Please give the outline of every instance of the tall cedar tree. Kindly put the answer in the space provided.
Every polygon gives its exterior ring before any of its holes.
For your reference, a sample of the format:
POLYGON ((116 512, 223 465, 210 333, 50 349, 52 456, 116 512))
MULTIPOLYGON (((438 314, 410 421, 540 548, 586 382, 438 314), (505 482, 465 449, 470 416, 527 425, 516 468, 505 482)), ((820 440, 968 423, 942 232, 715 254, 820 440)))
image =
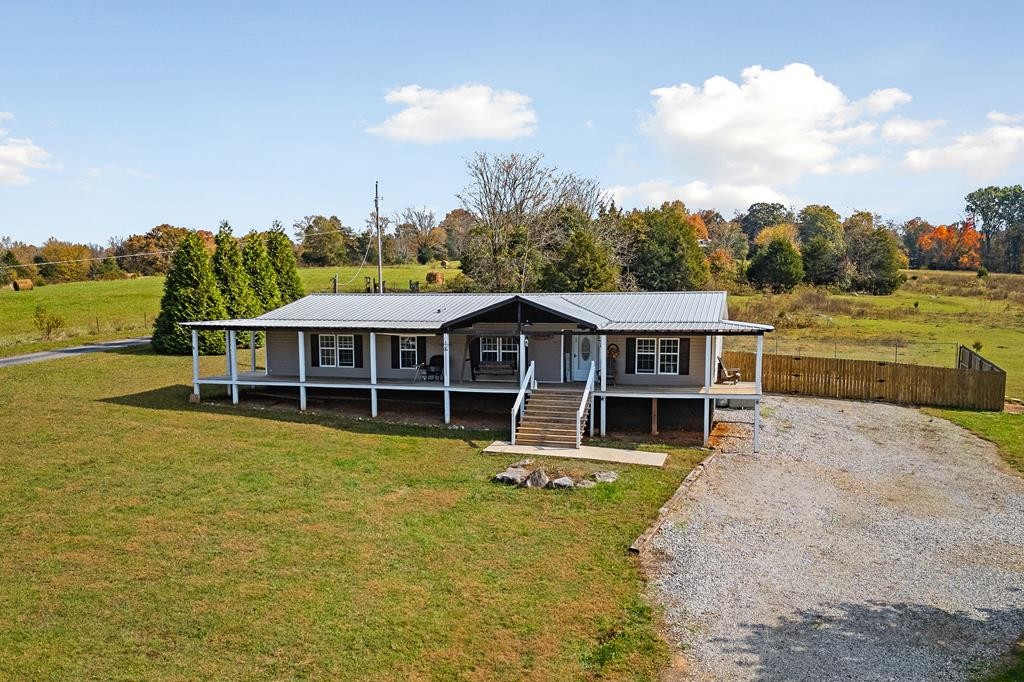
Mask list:
POLYGON ((789 240, 780 237, 772 241, 766 246, 759 250, 752 260, 747 272, 748 280, 756 287, 770 289, 775 292, 789 291, 803 279, 804 273, 800 254, 789 240))
MULTIPOLYGON (((212 268, 229 318, 252 318, 262 314, 249 276, 243 265, 241 251, 227 220, 221 222, 215 241, 216 246, 212 260, 212 268)), ((249 333, 241 333, 238 338, 238 343, 246 346, 249 342, 249 333)), ((257 340, 261 345, 262 339, 258 336, 257 340)))
POLYGON ((706 286, 710 278, 710 269, 706 258, 699 244, 693 225, 678 211, 669 204, 659 209, 648 209, 632 215, 640 219, 642 235, 637 244, 634 262, 634 272, 637 283, 642 289, 653 291, 698 290, 706 286))
POLYGON ((297 263, 293 244, 286 234, 282 225, 279 221, 274 221, 272 228, 266 235, 266 247, 277 281, 282 303, 289 303, 304 296, 304 290, 297 269, 297 263))
POLYGON ((589 217, 577 209, 563 209, 559 227, 567 233, 563 243, 559 245, 552 260, 545 267, 541 281, 541 288, 548 291, 590 292, 597 291, 611 291, 616 289, 619 281, 619 270, 612 248, 599 237, 589 217))
POLYGON ((801 253, 805 280, 811 284, 822 285, 833 285, 838 283, 842 277, 844 268, 843 253, 834 241, 821 234, 819 234, 805 242, 801 253))
POLYGON ((245 238, 242 250, 242 262, 251 282, 257 301, 260 314, 281 306, 281 297, 275 273, 270 261, 263 237, 259 232, 251 231, 245 238))
MULTIPOLYGON (((170 269, 166 278, 160 312, 155 323, 151 346, 160 354, 182 355, 191 353, 191 331, 182 327, 178 323, 189 321, 224 319, 227 314, 206 250, 199 235, 193 232, 184 238, 172 258, 170 269)), ((225 350, 224 335, 214 330, 201 330, 199 334, 199 349, 201 354, 223 354, 225 350)))
POLYGON ((11 250, 7 250, 0 259, 0 285, 5 285, 9 284, 15 279, 29 277, 27 269, 22 266, 15 255, 11 250))

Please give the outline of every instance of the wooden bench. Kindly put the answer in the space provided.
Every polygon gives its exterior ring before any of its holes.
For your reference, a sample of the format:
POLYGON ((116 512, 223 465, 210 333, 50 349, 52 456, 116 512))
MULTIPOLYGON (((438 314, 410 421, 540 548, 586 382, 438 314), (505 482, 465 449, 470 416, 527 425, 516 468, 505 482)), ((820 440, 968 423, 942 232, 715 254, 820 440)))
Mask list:
POLYGON ((511 362, 491 361, 480 361, 475 368, 471 367, 471 376, 475 382, 477 375, 486 376, 514 376, 518 374, 518 369, 515 363, 511 362))

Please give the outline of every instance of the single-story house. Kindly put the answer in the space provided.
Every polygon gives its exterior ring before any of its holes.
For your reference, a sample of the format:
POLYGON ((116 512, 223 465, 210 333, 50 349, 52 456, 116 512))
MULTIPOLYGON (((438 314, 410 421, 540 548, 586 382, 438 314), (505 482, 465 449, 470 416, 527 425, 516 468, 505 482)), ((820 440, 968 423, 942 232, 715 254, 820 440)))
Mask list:
MULTIPOLYGON (((368 394, 371 415, 376 417, 380 393, 390 397, 428 394, 442 406, 445 424, 451 421, 453 410, 501 409, 509 415, 513 442, 578 447, 585 432, 615 430, 702 429, 706 444, 718 398, 759 403, 761 396, 760 362, 764 336, 771 326, 729 320, 726 292, 687 291, 683 292, 527 293, 313 294, 255 318, 188 322, 193 334, 193 389, 197 396, 202 385, 225 385, 236 403, 240 387, 297 388, 300 409, 306 409, 307 390, 368 394), (202 377, 199 372, 197 332, 211 328, 227 332, 227 373, 202 377), (724 367, 721 359, 726 338, 740 335, 757 337, 757 372, 745 378, 724 367), (266 369, 257 372, 253 346, 249 371, 238 371, 237 332, 260 331, 266 334, 266 369)), ((759 416, 755 408, 755 450, 759 439, 759 416)))

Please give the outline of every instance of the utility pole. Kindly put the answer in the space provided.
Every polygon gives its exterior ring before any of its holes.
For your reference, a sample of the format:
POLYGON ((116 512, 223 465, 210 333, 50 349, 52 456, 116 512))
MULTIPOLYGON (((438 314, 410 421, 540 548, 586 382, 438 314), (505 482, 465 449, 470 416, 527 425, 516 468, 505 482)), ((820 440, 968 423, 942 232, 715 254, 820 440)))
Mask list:
POLYGON ((375 212, 374 211, 377 237, 378 283, 378 289, 379 293, 384 293, 382 261, 382 242, 379 209, 379 181, 375 181, 375 196, 374 200, 375 212))

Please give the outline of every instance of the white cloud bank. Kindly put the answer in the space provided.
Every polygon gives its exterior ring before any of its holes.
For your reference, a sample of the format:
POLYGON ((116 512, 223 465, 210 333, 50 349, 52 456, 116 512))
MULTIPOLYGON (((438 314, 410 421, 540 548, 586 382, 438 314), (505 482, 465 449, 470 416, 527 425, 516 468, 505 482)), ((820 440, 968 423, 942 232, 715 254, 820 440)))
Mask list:
POLYGON ((747 208, 750 204, 758 202, 775 202, 787 205, 791 202, 790 198, 767 185, 737 185, 725 183, 713 185, 703 181, 696 181, 680 184, 665 180, 653 180, 630 186, 613 186, 609 190, 618 205, 645 205, 656 206, 666 201, 680 199, 690 207, 715 208, 723 212, 747 208))
MULTIPOLYGON (((1024 160, 1024 125, 994 125, 981 131, 959 135, 950 144, 928 148, 921 148, 908 151, 904 160, 904 167, 914 171, 924 171, 950 169, 961 170, 976 179, 995 178, 1012 164, 1024 160)), ((994 120, 990 112, 989 119, 994 120)))
MULTIPOLYGON (((32 169, 42 169, 52 167, 50 163, 51 154, 43 148, 37 145, 27 138, 10 138, 8 129, 0 128, 0 185, 22 185, 31 182, 31 178, 27 172, 32 169)), ((0 112, 0 123, 14 120, 14 116, 9 112, 0 112)))
POLYGON ((926 120, 920 120, 908 118, 896 117, 885 122, 882 128, 882 135, 887 140, 898 143, 920 143, 929 138, 934 130, 946 122, 940 119, 926 120))
POLYGON ((396 140, 430 144, 456 140, 472 139, 508 140, 533 134, 537 126, 537 116, 531 107, 531 100, 528 96, 509 90, 495 90, 489 86, 470 83, 444 90, 427 89, 417 85, 409 85, 390 90, 384 98, 388 103, 404 105, 404 109, 381 123, 367 128, 367 132, 396 140))

